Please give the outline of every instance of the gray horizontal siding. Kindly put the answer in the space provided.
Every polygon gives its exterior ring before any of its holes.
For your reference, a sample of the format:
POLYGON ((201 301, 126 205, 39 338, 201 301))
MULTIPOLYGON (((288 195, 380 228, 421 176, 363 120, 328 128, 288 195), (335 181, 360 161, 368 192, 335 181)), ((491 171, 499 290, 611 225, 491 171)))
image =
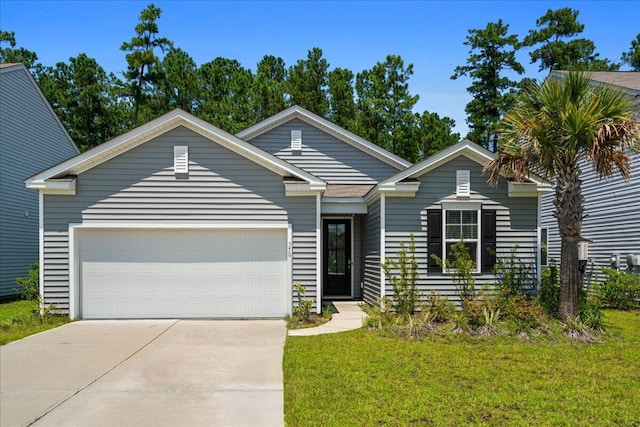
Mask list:
POLYGON ((0 297, 16 294, 18 288, 15 279, 20 276, 25 276, 31 265, 38 261, 39 254, 38 219, 38 193, 25 187, 25 179, 76 154, 76 150, 27 72, 20 67, 14 70, 4 69, 0 74, 0 283, 0 297))
POLYGON ((62 312, 68 312, 69 306, 69 257, 68 232, 44 232, 44 246, 43 277, 45 285, 44 290, 44 299, 46 304, 51 305, 62 312))
MULTIPOLYGON (((593 269, 590 262, 588 273, 593 275, 594 280, 602 280, 602 267, 610 267, 609 260, 612 255, 619 254, 621 261, 620 268, 627 268, 626 259, 627 254, 640 254, 640 154, 631 154, 631 178, 628 182, 619 176, 606 180, 601 180, 590 165, 581 162, 585 215, 582 226, 582 235, 591 240, 589 244, 589 257, 593 259, 593 269)), ((561 241, 556 219, 553 215, 554 210, 553 201, 555 197, 555 190, 543 195, 541 225, 548 228, 548 240, 549 258, 560 264, 561 241)))
POLYGON ((79 175, 77 181, 76 195, 45 195, 45 232, 67 232, 69 224, 112 223, 211 224, 292 224, 293 238, 293 281, 302 283, 307 288, 309 297, 316 296, 315 257, 316 248, 315 223, 315 196, 286 197, 281 176, 185 128, 177 128, 79 175), (173 145, 189 145, 190 170, 188 179, 178 178, 173 173, 173 145))
MULTIPOLYGON (((386 197, 385 255, 388 259, 395 260, 402 243, 408 244, 413 234, 416 247, 416 258, 419 264, 419 272, 418 287, 424 295, 433 290, 455 301, 457 297, 456 289, 449 276, 441 273, 427 273, 428 256, 427 245, 427 209, 441 208, 441 203, 456 200, 455 193, 456 170, 471 170, 471 196, 468 202, 482 202, 482 209, 491 209, 496 211, 496 253, 499 258, 509 257, 512 250, 516 250, 516 259, 530 266, 535 274, 537 243, 537 198, 509 198, 507 194, 507 184, 503 180, 495 187, 489 186, 486 182, 487 177, 482 175, 482 167, 476 163, 463 157, 458 157, 420 177, 420 188, 414 197, 386 197)), ((477 288, 495 283, 495 275, 485 274, 474 274, 477 288)), ((385 291, 388 296, 393 296, 391 285, 387 278, 385 291)), ((530 286, 534 285, 533 279, 530 286)))
POLYGON ((363 253, 364 261, 363 286, 363 299, 370 304, 375 304, 380 295, 380 221, 380 200, 377 200, 370 205, 364 226, 364 249, 363 253))
POLYGON ((332 184, 372 184, 385 179, 398 172, 397 169, 370 155, 314 127, 299 119, 293 119, 249 141, 260 148, 271 153, 320 178, 332 184), (302 130, 302 151, 292 152, 290 148, 291 138, 291 130, 302 130))

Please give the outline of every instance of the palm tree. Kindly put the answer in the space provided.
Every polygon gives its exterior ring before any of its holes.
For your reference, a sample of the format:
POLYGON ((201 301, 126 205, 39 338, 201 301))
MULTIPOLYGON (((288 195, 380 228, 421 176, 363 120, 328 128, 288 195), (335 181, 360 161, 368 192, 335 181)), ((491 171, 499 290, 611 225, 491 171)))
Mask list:
POLYGON ((581 228, 584 210, 584 199, 581 188, 581 164, 590 164, 601 178, 608 178, 618 171, 625 179, 629 179, 630 162, 629 149, 638 148, 640 133, 640 123, 637 118, 637 107, 633 101, 612 87, 591 84, 588 75, 578 72, 571 72, 563 78, 548 78, 543 84, 533 83, 520 93, 515 106, 503 119, 500 139, 501 149, 496 158, 487 164, 484 171, 489 173, 489 182, 495 185, 502 173, 517 181, 523 181, 531 174, 536 174, 555 181, 554 215, 557 219, 561 238, 561 280, 559 314, 560 319, 578 316, 578 288, 580 280, 578 256, 578 243, 581 239, 581 228))

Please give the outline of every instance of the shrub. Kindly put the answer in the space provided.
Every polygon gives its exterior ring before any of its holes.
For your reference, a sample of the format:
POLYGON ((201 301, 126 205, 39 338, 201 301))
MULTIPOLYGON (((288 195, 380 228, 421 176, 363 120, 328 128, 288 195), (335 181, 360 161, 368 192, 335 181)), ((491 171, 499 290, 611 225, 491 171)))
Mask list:
POLYGON ((299 321, 306 322, 310 321, 311 312, 313 304, 313 300, 311 299, 305 298, 306 291, 304 287, 299 283, 295 283, 294 286, 297 294, 298 300, 298 305, 293 308, 294 317, 298 318, 299 321))
POLYGON ((391 282, 394 294, 393 299, 393 308, 398 315, 402 317, 411 316, 416 312, 421 296, 416 283, 419 275, 418 270, 418 264, 415 257, 415 244, 413 235, 411 235, 410 242, 407 247, 402 241, 397 260, 387 260, 382 266, 385 273, 391 282))
POLYGON ((37 262, 32 265, 30 270, 28 271, 28 275, 24 277, 20 277, 16 278, 16 283, 21 286, 20 292, 23 298, 27 300, 38 300, 39 296, 39 263, 37 262))
POLYGON ((433 253, 431 256, 441 268, 444 265, 453 282, 464 309, 464 302, 475 299, 475 280, 472 273, 475 269, 475 264, 470 255, 469 250, 464 243, 462 236, 459 241, 452 245, 450 254, 451 258, 442 259, 433 253))
POLYGON ((455 307, 450 303, 447 297, 440 296, 439 294, 432 290, 425 300, 424 309, 430 313, 432 321, 441 323, 449 321, 455 311, 455 307))
POLYGON ((547 314, 554 316, 557 314, 559 305, 560 285, 558 270, 557 266, 550 266, 552 267, 542 269, 540 291, 538 299, 547 314))
POLYGON ((486 309, 490 312, 494 312, 496 309, 494 302, 487 293, 481 290, 474 298, 462 301, 462 312, 465 317, 466 315, 467 321, 469 326, 475 329, 483 325, 485 320, 484 313, 486 309))
POLYGON ((635 274, 608 268, 603 268, 603 273, 607 276, 604 282, 595 286, 597 297, 604 306, 617 309, 626 310, 638 307, 640 300, 640 276, 635 274))
POLYGON ((506 258, 500 258, 494 267, 494 271, 496 278, 496 287, 499 293, 506 297, 512 297, 521 294, 526 294, 534 280, 533 270, 531 265, 520 261, 516 256, 517 247, 514 247, 506 258))
POLYGON ((517 333, 541 326, 546 321, 545 310, 537 301, 529 296, 522 294, 517 294, 513 296, 502 297, 499 301, 498 305, 502 311, 504 319, 512 320, 517 333))

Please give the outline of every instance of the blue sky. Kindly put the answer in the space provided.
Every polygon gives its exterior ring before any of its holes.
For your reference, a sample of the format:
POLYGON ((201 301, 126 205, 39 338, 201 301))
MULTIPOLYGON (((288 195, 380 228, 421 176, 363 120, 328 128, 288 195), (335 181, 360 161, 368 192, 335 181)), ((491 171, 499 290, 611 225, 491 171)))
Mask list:
MULTIPOLYGON (((500 19, 509 24, 510 32, 523 36, 547 10, 567 6, 580 11, 579 21, 585 25, 583 36, 593 40, 601 56, 618 61, 640 30, 640 2, 630 1, 480 1, 352 2, 333 1, 245 2, 196 1, 154 1, 163 11, 159 22, 160 34, 188 52, 199 65, 219 56, 236 59, 244 66, 253 69, 264 55, 271 54, 282 57, 288 66, 305 57, 311 47, 320 47, 332 68, 341 67, 357 72, 370 68, 389 54, 400 54, 407 63, 414 63, 414 73, 410 82, 410 90, 421 97, 415 111, 427 110, 455 119, 457 132, 467 133, 464 108, 471 98, 465 91, 471 80, 464 78, 454 81, 450 79, 454 68, 467 62, 468 48, 463 44, 469 29, 484 28, 488 22, 500 19)), ((131 38, 140 13, 151 1, 26 1, 0 0, 0 30, 15 31, 18 45, 36 52, 44 65, 52 65, 83 52, 93 57, 108 71, 119 74, 127 68, 123 53, 119 48, 122 42, 131 38)), ((518 57, 527 70, 526 77, 544 78, 525 50, 518 57)))

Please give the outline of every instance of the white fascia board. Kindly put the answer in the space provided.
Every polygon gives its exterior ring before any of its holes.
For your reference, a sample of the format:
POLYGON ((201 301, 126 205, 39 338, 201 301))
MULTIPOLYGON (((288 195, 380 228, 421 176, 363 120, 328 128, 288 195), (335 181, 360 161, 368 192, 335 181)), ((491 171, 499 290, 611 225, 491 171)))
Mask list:
POLYGON ((323 192, 326 188, 326 184, 322 183, 322 184, 311 183, 307 182, 301 183, 298 182, 292 183, 285 182, 285 194, 288 196, 305 196, 314 195, 323 192))
POLYGON ((76 194, 76 178, 71 179, 59 180, 53 180, 35 181, 26 184, 27 188, 37 190, 44 194, 74 195, 76 194))
POLYGON ((508 197, 537 197, 539 193, 544 193, 552 190, 552 186, 549 184, 525 183, 517 183, 509 181, 508 183, 508 197))
POLYGON ((250 140, 274 128, 295 118, 299 119, 310 125, 320 129, 334 136, 344 142, 362 151, 367 153, 392 166, 401 170, 411 166, 411 163, 392 153, 356 135, 301 107, 296 105, 291 107, 244 130, 235 135, 244 140, 250 140))

